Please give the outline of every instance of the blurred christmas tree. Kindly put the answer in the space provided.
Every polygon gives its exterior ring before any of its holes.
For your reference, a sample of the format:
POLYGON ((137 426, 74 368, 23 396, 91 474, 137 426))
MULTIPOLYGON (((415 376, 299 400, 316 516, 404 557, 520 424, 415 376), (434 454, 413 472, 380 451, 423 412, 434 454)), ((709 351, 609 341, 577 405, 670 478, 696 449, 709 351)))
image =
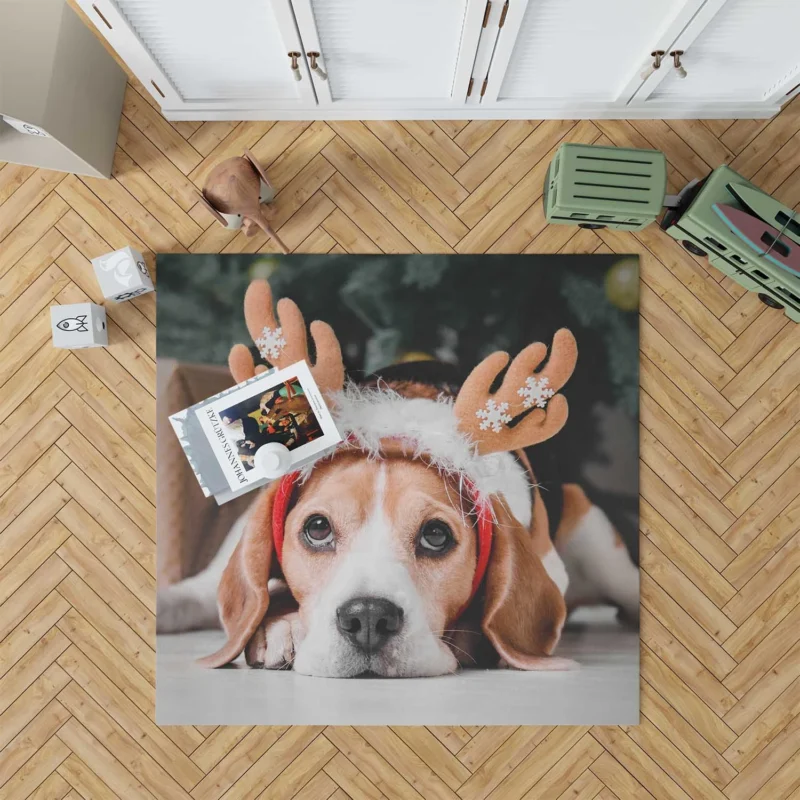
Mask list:
POLYGON ((242 311, 242 299, 250 280, 248 268, 253 259, 253 255, 158 255, 157 311, 160 318, 157 327, 157 356, 198 363, 225 364, 231 345, 237 342, 250 342, 242 311))
MULTIPOLYGON (((570 419, 552 446, 590 456, 591 443, 597 440, 592 408, 598 403, 618 408, 635 420, 638 406, 638 314, 634 309, 636 296, 630 273, 615 267, 621 257, 601 255, 581 256, 310 255, 268 256, 234 254, 199 256, 164 255, 159 257, 158 288, 158 355, 193 361, 224 364, 231 344, 250 341, 241 312, 242 297, 251 277, 269 277, 276 298, 287 296, 297 301, 307 319, 323 319, 333 326, 340 340, 348 370, 354 377, 397 362, 429 357, 450 364, 462 379, 487 354, 500 348, 514 354, 534 340, 550 343, 557 328, 569 327, 578 339, 579 355, 576 371, 564 391, 570 402, 570 419), (620 308, 609 299, 619 298, 620 308)), ((565 479, 578 479, 574 469, 567 469, 565 479)))

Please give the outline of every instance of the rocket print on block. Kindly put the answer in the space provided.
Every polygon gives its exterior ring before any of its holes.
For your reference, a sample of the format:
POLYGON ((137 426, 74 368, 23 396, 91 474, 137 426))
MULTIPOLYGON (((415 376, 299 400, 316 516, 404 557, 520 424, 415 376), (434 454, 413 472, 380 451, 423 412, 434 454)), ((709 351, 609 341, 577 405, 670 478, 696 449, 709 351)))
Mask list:
POLYGON ((75 349, 90 347, 106 346, 108 342, 108 334, 105 308, 90 302, 68 305, 52 305, 50 310, 53 345, 58 348, 75 349))
POLYGON ((87 315, 81 315, 70 318, 66 318, 58 322, 57 326, 60 330, 65 331, 88 332, 88 326, 86 322, 87 315))

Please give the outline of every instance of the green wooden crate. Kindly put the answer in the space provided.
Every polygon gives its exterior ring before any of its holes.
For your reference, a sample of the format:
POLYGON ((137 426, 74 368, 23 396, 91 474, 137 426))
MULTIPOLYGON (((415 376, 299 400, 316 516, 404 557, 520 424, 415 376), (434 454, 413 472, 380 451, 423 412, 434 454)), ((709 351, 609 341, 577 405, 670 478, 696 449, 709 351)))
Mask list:
POLYGON ((577 225, 590 228, 608 227, 623 230, 640 230, 656 220, 662 209, 666 188, 666 159, 661 151, 620 148, 566 143, 561 145, 548 169, 544 189, 544 202, 546 218, 551 223, 577 225))
POLYGON ((716 203, 727 204, 746 211, 739 200, 727 187, 728 183, 741 184, 759 189, 728 166, 721 166, 710 173, 704 180, 681 195, 681 201, 678 207, 667 212, 661 222, 661 228, 669 235, 682 243, 685 248, 696 255, 707 255, 711 264, 747 289, 758 293, 763 302, 770 306, 784 308, 787 316, 795 322, 800 322, 800 277, 775 265, 755 252, 727 226, 711 207, 716 203))

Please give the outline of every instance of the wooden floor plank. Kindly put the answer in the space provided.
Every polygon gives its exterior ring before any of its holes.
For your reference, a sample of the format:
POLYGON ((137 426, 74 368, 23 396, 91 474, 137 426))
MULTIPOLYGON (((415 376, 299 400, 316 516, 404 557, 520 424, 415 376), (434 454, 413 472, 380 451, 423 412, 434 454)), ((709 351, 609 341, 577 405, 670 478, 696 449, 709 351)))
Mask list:
POLYGON ((525 120, 509 120, 500 128, 461 167, 455 174, 455 178, 471 192, 475 191, 508 157, 512 155, 533 130, 538 123, 525 120))
MULTIPOLYGON (((0 572, 0 580, 2 584, 0 591, 0 599, 5 600, 51 557, 69 536, 68 532, 58 520, 51 519, 5 564, 0 572)), ((10 536, 13 532, 11 525, 5 533, 10 536)))
MULTIPOLYGON (((520 182, 535 163, 534 158, 542 158, 569 132, 575 128, 574 123, 566 121, 545 121, 531 131, 519 146, 493 170, 489 172, 473 190, 470 196, 456 211, 460 219, 472 228, 490 211, 520 182)), ((596 129, 584 125, 586 136, 596 134, 596 129)))
POLYGON ((642 599, 643 606, 666 627, 671 630, 680 626, 680 630, 675 637, 697 657, 700 662, 719 680, 723 681, 731 672, 737 668, 737 664, 712 637, 654 580, 647 573, 643 573, 641 581, 642 599))
POLYGON ((189 791, 202 777, 202 772, 171 739, 165 732, 154 724, 149 716, 142 712, 138 707, 116 683, 125 684, 125 677, 115 674, 113 680, 74 644, 59 658, 59 664, 84 691, 91 692, 94 700, 100 704, 106 714, 116 721, 152 758, 166 770, 184 790, 189 791))
POLYGON ((92 735, 102 742, 108 750, 123 766, 158 798, 169 800, 189 800, 190 796, 151 755, 88 694, 73 680, 59 695, 59 701, 92 735))
POLYGON ((736 658, 742 659, 757 644, 786 616, 791 612, 800 600, 797 590, 800 585, 800 570, 797 553, 799 549, 795 543, 791 543, 778 552, 723 609, 730 618, 739 624, 737 630, 723 644, 724 648, 736 658))
POLYGON ((16 773, 6 785, 4 791, 8 798, 24 798, 31 795, 70 754, 69 748, 56 736, 51 736, 16 773))
POLYGON ((444 133, 441 127, 434 122, 421 120, 417 121, 408 120, 399 122, 434 158, 452 174, 456 172, 468 159, 468 155, 448 136, 444 133))
POLYGON ((709 742, 701 736, 691 724, 673 709, 667 701, 647 682, 643 682, 641 699, 643 716, 659 730, 677 748, 720 790, 724 787, 737 775, 736 770, 726 758, 719 754, 709 742))
POLYGON ((57 519, 70 531, 97 557, 114 572, 115 576, 135 593, 141 592, 145 598, 154 590, 153 565, 153 551, 152 542, 143 535, 137 536, 116 531, 114 538, 77 502, 72 500, 58 512, 57 519))
POLYGON ((735 444, 719 427, 712 422, 692 400, 683 393, 677 385, 648 358, 644 356, 640 359, 640 387, 650 396, 657 397, 659 406, 690 436, 693 441, 708 452, 716 461, 721 462, 735 450, 735 444))
POLYGON ((73 752, 65 761, 59 774, 78 790, 79 794, 84 797, 108 797, 109 790, 118 797, 140 800, 155 800, 154 796, 134 777, 125 768, 76 718, 72 717, 60 730, 58 734, 59 739, 73 752))
MULTIPOLYGON (((37 752, 47 746, 50 740, 58 730, 69 718, 69 712, 56 700, 52 700, 45 708, 40 711, 0 753, 0 787, 6 784, 4 791, 11 797, 14 790, 9 780, 19 768, 24 768, 24 774, 30 775, 37 752), (31 765, 26 767, 26 761, 31 765)), ((58 761, 50 770, 50 773, 62 762, 58 761)), ((68 750, 64 757, 69 754, 68 750)))
MULTIPOLYGON (((446 252, 465 232, 465 227, 439 199, 434 195, 399 161, 383 165, 383 160, 391 152, 370 131, 365 128, 346 132, 346 137, 337 138, 324 148, 323 156, 349 180, 389 219, 402 229, 409 228, 409 239, 422 252, 446 252)), ((342 128, 333 126, 337 132, 345 132, 342 128)))
POLYGON ((47 595, 68 574, 69 570, 64 563, 56 554, 48 558, 0 607, 0 638, 5 638, 47 595))
POLYGON ((35 167, 8 163, 0 167, 0 206, 35 172, 35 167))
POLYGON ((735 742, 725 751, 724 755, 728 762, 738 770, 742 770, 757 757, 770 742, 793 721, 798 712, 798 704, 800 700, 800 677, 786 691, 761 714, 756 722, 749 726, 735 742))
POLYGON ((162 152, 186 175, 196 167, 202 159, 200 155, 150 104, 129 82, 125 95, 123 106, 123 114, 162 152))
POLYGON ((71 572, 58 586, 58 594, 84 617, 92 620, 93 625, 127 660, 149 683, 155 684, 155 651, 125 623, 75 572, 71 572))
POLYGON ((126 117, 121 116, 117 145, 124 152, 159 186, 185 211, 189 211, 197 202, 199 195, 196 187, 155 144, 126 117))
POLYGON ((56 592, 51 592, 3 640, 0 646, 0 677, 10 670, 15 663, 36 644, 49 629, 54 626, 65 613, 70 610, 69 604, 56 592))
POLYGON ((502 796, 502 790, 498 788, 506 778, 513 775, 519 765, 523 763, 545 739, 552 728, 540 727, 520 727, 504 740, 491 756, 482 763, 458 791, 458 795, 464 800, 482 800, 497 791, 498 795, 502 796))
POLYGON ((0 217, 0 242, 7 238, 12 231, 24 222, 26 218, 51 192, 64 178, 62 173, 46 170, 36 170, 2 205, 2 217, 0 217))
POLYGON ((667 557, 670 563, 677 567, 719 607, 723 607, 736 593, 736 589, 672 526, 646 501, 646 500, 640 499, 640 526, 642 533, 655 543, 667 557))
POLYGON ((16 268, 5 275, 0 281, 0 315, 21 295, 27 291, 42 274, 66 248, 68 244, 62 235, 56 229, 52 228, 18 261, 16 268))
POLYGON ((122 474, 111 462, 74 428, 70 428, 59 440, 58 447, 95 483, 143 530, 152 530, 155 524, 155 508, 122 474))
POLYGON ((545 779, 551 768, 551 765, 560 761, 585 737, 588 729, 584 727, 571 727, 557 726, 550 731, 535 748, 499 785, 495 796, 512 798, 525 796, 534 791, 537 783, 545 779))
MULTIPOLYGON (((281 190, 334 138, 335 134, 325 122, 317 121, 308 126, 275 158, 275 152, 280 151, 280 147, 270 143, 269 152, 264 154, 271 162, 268 167, 270 182, 277 191, 281 190)), ((266 141, 266 135, 262 141, 266 141)))
POLYGON ((741 733, 759 717, 770 705, 779 696, 792 684, 797 677, 797 660, 800 655, 800 642, 787 652, 774 666, 771 673, 771 680, 767 682, 761 680, 740 699, 725 715, 725 721, 736 733, 741 733))
POLYGON ((0 716, 0 751, 4 750, 37 715, 50 705, 57 702, 54 697, 69 683, 70 677, 54 662, 26 688, 7 708, 0 716))
POLYGON ((503 126, 503 120, 472 120, 467 123, 453 138, 457 145, 462 148, 465 152, 471 156, 498 130, 503 126))
MULTIPOLYGON (((153 604, 151 598, 145 598, 146 605, 100 562, 74 537, 67 540, 58 552, 60 559, 104 600, 139 637, 150 642, 155 628, 153 615, 150 609, 153 604)), ((59 581, 67 576, 60 574, 59 581)))
POLYGON ((57 412, 53 412, 44 418, 24 440, 25 446, 14 448, 4 459, 3 469, 0 473, 0 491, 3 491, 27 470, 43 453, 47 452, 64 432, 68 424, 62 415, 57 412))
POLYGON ((381 121, 367 121, 365 126, 392 151, 397 154, 401 161, 415 174, 419 181, 432 186, 432 190, 446 206, 452 210, 465 200, 469 193, 446 169, 423 148, 412 135, 407 132, 399 122, 381 121))
POLYGON ((246 736, 228 750, 227 754, 211 769, 206 774, 202 781, 195 786, 191 793, 195 800, 216 800, 228 791, 246 772, 255 763, 277 742, 286 729, 272 726, 252 728, 246 736))
POLYGON ((658 439, 684 464, 691 464, 693 473, 704 486, 717 498, 722 498, 735 487, 736 483, 733 477, 698 445, 692 437, 680 428, 676 429, 672 417, 644 390, 640 396, 640 416, 645 427, 658 439))
POLYGON ((666 481, 695 513, 718 535, 722 535, 737 520, 734 515, 702 482, 695 474, 670 452, 668 448, 647 429, 642 427, 639 441, 644 441, 647 447, 643 453, 643 462, 666 481))
POLYGON ((693 619, 718 642, 722 643, 735 632, 736 626, 717 607, 706 595, 702 588, 696 585, 674 564, 669 560, 659 548, 648 540, 642 540, 641 563, 648 573, 684 610, 691 609, 693 619))
POLYGON ((47 232, 69 209, 67 203, 56 194, 50 193, 45 198, 3 241, 0 250, 0 275, 4 275, 29 251, 36 245, 47 232))
MULTIPOLYGON (((200 227, 170 196, 121 149, 117 147, 112 168, 112 176, 154 217, 186 248, 203 232, 200 227)), ((158 247, 159 251, 163 249, 163 245, 158 247)))

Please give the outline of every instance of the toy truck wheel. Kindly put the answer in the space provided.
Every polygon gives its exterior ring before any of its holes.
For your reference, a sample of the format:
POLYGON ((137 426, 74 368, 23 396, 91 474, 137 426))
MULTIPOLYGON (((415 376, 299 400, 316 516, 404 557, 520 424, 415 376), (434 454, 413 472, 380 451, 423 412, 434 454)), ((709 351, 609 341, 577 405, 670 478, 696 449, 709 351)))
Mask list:
POLYGON ((595 230, 593 229, 603 229, 607 227, 606 225, 594 223, 590 223, 586 222, 587 223, 579 223, 578 226, 580 228, 595 230))
POLYGON ((688 240, 683 240, 682 245, 687 251, 699 257, 707 257, 707 252, 703 250, 692 242, 688 240))
POLYGON ((759 293, 758 296, 759 300, 768 307, 780 310, 785 308, 784 306, 776 300, 770 296, 764 293, 759 293))

